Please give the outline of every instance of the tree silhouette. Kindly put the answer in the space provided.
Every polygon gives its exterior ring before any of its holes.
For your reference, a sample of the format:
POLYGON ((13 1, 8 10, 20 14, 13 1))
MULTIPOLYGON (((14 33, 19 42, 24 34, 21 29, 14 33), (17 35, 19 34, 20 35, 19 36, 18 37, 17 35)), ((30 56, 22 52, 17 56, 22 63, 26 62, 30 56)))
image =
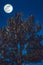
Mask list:
POLYGON ((41 41, 43 40, 43 36, 36 33, 39 32, 42 28, 40 24, 37 24, 33 21, 35 21, 34 18, 34 16, 33 15, 29 16, 26 20, 23 21, 21 15, 22 17, 21 13, 17 13, 19 14, 15 14, 15 16, 11 18, 8 19, 8 23, 6 27, 5 28, 1 28, 0 31, 0 65, 4 65, 2 64, 6 65, 10 65, 8 64, 15 65, 22 65, 23 62, 38 62, 42 60, 43 60, 43 45, 41 45, 41 41), (22 52, 23 50, 24 48, 27 52, 24 56, 22 52))

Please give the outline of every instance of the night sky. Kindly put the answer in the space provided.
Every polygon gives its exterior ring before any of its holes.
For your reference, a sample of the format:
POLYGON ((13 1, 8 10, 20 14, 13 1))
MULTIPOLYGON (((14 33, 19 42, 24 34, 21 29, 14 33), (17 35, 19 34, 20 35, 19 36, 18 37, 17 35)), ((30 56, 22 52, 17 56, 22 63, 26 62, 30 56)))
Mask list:
MULTIPOLYGON (((0 0, 0 28, 7 25, 7 22, 8 18, 13 17, 11 16, 15 16, 13 15, 18 12, 22 12, 23 16, 24 19, 28 17, 29 15, 34 14, 36 22, 37 21, 39 21, 40 25, 41 23, 43 28, 43 25, 43 0, 0 0), (3 8, 4 8, 5 3, 6 4, 11 4, 12 5, 14 9, 13 10, 10 14, 5 13, 3 8)), ((43 65, 43 62, 39 63, 35 64, 35 62, 33 65, 43 65)), ((43 34, 43 29, 42 30, 40 33, 43 34)), ((33 64, 26 64, 28 65, 32 65, 33 64)))

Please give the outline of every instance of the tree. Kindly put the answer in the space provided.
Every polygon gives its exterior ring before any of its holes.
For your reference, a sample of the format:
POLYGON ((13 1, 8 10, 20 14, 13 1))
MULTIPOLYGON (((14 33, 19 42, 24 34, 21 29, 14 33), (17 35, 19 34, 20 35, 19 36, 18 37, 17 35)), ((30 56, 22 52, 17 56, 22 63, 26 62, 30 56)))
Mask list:
POLYGON ((9 17, 8 24, 5 28, 0 29, 0 53, 1 55, 0 60, 0 64, 3 65, 1 64, 8 65, 8 63, 10 63, 14 65, 14 61, 17 65, 22 65, 22 62, 27 62, 25 61, 30 62, 38 62, 42 60, 43 60, 43 46, 41 44, 42 39, 43 41, 43 36, 42 35, 38 35, 37 32, 38 32, 42 29, 40 24, 36 25, 38 24, 34 23, 35 19, 34 21, 34 17, 32 14, 30 17, 23 21, 20 13, 18 13, 18 15, 17 13, 14 17, 10 18, 9 17), (22 50, 25 49, 27 52, 27 54, 25 55, 22 54, 22 50), (18 47, 18 43, 20 47, 19 49, 18 47), (26 44, 26 48, 25 46, 26 44), (8 60, 9 60, 9 61, 8 62, 8 60))

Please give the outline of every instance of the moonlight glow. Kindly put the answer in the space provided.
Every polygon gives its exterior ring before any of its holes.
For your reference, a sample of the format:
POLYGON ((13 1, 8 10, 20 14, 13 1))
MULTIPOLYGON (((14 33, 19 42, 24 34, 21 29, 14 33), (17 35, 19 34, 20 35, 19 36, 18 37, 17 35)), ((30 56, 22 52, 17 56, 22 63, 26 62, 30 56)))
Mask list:
POLYGON ((4 11, 7 13, 11 13, 13 10, 13 6, 10 4, 6 4, 4 7, 4 11))

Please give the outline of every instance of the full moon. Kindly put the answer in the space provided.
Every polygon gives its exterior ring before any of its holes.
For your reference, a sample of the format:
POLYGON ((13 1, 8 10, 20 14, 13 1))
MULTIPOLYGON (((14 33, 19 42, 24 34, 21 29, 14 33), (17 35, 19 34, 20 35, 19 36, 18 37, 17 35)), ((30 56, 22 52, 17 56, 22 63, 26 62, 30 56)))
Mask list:
POLYGON ((4 11, 7 13, 11 13, 13 10, 13 6, 11 4, 8 4, 4 5, 4 11))

